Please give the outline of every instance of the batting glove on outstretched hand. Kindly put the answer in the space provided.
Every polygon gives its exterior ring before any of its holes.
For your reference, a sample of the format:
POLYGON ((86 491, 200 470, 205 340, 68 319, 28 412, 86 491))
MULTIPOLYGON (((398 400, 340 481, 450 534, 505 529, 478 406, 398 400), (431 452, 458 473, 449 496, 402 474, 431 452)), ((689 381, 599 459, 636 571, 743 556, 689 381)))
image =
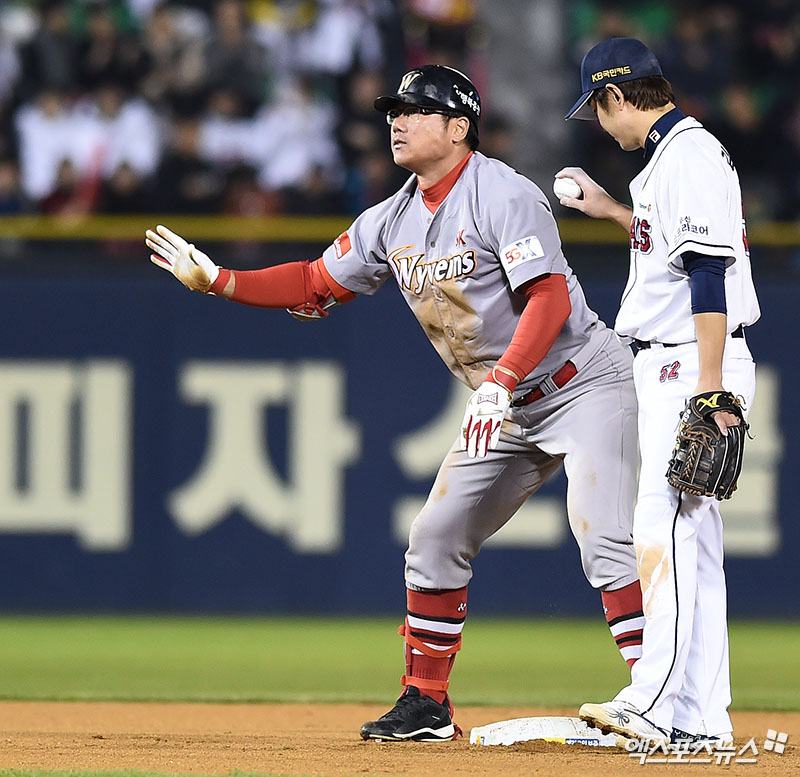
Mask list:
POLYGON ((497 448, 502 423, 511 401, 511 395, 505 387, 487 379, 472 395, 468 401, 461 429, 461 450, 466 450, 470 458, 485 457, 488 451, 497 448))
POLYGON ((170 272, 189 289, 206 293, 219 275, 219 269, 206 254, 164 226, 158 225, 155 230, 146 230, 146 245, 156 253, 151 254, 151 261, 158 266, 170 272))

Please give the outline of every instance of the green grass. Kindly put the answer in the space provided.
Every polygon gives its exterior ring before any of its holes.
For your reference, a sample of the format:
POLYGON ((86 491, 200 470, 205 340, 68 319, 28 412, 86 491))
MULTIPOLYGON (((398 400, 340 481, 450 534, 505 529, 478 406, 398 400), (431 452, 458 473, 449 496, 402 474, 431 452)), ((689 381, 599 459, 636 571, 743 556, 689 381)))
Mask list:
MULTIPOLYGON (((396 697, 403 668, 402 645, 394 619, 149 617, 0 617, 0 699, 219 701, 266 701, 385 702, 396 697)), ((453 675, 452 692, 460 704, 501 704, 573 707, 588 699, 606 699, 626 683, 627 671, 603 623, 596 620, 475 618, 465 627, 464 649, 459 655, 453 675)), ((800 623, 768 622, 735 622, 730 627, 735 708, 800 710, 800 623)))

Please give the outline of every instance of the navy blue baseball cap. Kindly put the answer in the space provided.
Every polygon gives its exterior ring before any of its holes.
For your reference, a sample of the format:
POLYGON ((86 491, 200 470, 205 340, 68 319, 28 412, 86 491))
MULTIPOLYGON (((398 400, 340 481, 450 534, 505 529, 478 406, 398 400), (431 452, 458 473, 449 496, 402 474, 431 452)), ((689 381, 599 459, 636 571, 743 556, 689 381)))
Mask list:
POLYGON ((565 120, 574 119, 592 120, 597 117, 589 105, 589 99, 596 90, 603 88, 608 84, 619 83, 649 76, 663 75, 661 68, 655 56, 649 48, 639 40, 631 38, 611 38, 594 46, 584 57, 581 64, 581 96, 565 116, 565 120))

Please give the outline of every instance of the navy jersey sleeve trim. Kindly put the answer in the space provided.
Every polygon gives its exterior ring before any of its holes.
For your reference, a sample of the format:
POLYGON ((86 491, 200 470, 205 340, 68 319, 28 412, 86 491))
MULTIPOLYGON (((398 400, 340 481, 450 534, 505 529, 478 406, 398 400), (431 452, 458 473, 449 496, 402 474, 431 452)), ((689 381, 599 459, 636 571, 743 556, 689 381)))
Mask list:
POLYGON ((693 252, 684 252, 681 257, 685 268, 688 273, 691 292, 691 306, 692 314, 712 312, 727 314, 725 287, 725 261, 721 257, 705 255, 693 252))

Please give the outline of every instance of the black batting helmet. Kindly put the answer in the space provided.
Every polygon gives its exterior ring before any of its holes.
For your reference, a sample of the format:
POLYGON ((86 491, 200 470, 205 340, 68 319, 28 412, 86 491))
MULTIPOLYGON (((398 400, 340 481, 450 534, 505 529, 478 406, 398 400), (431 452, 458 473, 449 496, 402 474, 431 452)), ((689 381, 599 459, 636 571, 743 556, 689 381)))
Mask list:
POLYGON ((378 96, 374 102, 375 109, 384 113, 405 105, 443 110, 468 117, 476 142, 478 137, 481 108, 481 100, 477 89, 467 76, 454 68, 442 65, 424 65, 408 72, 402 77, 396 94, 378 96))

